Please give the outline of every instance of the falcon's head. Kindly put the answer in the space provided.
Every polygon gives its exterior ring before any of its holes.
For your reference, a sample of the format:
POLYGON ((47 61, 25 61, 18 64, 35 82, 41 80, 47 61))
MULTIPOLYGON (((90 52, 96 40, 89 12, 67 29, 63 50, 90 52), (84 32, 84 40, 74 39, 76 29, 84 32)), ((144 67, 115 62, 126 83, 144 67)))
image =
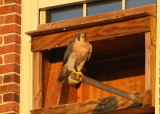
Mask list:
POLYGON ((85 33, 80 33, 78 34, 76 39, 79 41, 86 41, 87 40, 86 35, 85 33))

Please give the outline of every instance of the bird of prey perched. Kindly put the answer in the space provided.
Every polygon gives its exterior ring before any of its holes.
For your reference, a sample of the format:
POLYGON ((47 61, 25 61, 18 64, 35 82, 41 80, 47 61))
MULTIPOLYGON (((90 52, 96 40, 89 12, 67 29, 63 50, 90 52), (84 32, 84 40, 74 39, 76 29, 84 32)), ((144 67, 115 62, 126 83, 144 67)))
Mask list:
POLYGON ((82 75, 81 71, 86 61, 89 60, 90 56, 91 56, 92 48, 91 44, 87 41, 86 34, 84 33, 79 33, 74 41, 71 42, 68 46, 64 56, 63 63, 64 61, 62 70, 58 79, 59 82, 63 82, 67 80, 69 76, 72 72, 76 74, 77 75, 83 76, 83 73, 82 75))

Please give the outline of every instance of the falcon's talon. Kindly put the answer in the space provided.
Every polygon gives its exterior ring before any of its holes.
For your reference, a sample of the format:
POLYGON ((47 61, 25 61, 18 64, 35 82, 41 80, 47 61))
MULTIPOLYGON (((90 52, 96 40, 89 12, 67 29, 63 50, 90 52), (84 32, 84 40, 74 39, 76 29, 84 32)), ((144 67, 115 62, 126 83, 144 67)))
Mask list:
POLYGON ((83 76, 82 72, 78 71, 79 72, 74 72, 78 77, 79 75, 79 80, 81 81, 83 79, 84 75, 83 76))
POLYGON ((81 75, 79 78, 80 82, 81 82, 84 76, 81 75))

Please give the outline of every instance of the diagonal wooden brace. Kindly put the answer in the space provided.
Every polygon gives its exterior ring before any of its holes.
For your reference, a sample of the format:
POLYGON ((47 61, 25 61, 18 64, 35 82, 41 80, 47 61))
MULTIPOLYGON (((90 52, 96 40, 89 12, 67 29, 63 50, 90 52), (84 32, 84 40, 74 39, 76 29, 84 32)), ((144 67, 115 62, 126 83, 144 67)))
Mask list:
POLYGON ((82 80, 81 81, 81 82, 91 85, 95 87, 103 90, 117 95, 128 99, 138 103, 142 104, 142 101, 139 99, 141 98, 139 98, 134 94, 132 94, 117 88, 111 86, 95 80, 86 76, 83 76, 82 80))

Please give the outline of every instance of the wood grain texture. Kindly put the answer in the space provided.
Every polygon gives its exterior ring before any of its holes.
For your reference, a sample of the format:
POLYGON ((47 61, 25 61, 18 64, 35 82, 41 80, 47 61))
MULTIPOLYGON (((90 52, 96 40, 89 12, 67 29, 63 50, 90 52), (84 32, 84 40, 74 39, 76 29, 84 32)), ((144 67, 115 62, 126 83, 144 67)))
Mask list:
POLYGON ((156 30, 157 26, 156 28, 157 22, 156 24, 157 20, 155 17, 151 17, 151 27, 150 25, 151 33, 150 35, 151 39, 150 54, 151 55, 150 58, 150 66, 151 70, 150 68, 151 76, 151 83, 152 97, 152 106, 155 106, 155 84, 156 70, 156 32, 157 28, 156 30))
POLYGON ((115 23, 107 25, 96 26, 94 27, 81 29, 69 31, 52 34, 44 35, 40 36, 36 36, 32 38, 32 51, 36 51, 48 49, 60 47, 68 45, 70 42, 74 40, 76 35, 80 32, 83 32, 87 34, 88 41, 94 41, 106 39, 113 38, 126 35, 137 33, 145 32, 151 30, 149 29, 150 23, 150 18, 148 17, 143 17, 145 18, 140 18, 132 20, 125 21, 123 22, 115 23))
POLYGON ((50 58, 51 58, 49 53, 45 51, 46 52, 42 52, 42 101, 43 99, 42 103, 44 108, 45 101, 47 90, 48 83, 49 79, 50 70, 51 66, 50 58))
POLYGON ((33 71, 33 89, 34 87, 33 94, 33 109, 37 109, 42 108, 42 56, 41 52, 34 52, 33 55, 33 66, 34 64, 33 71))
POLYGON ((63 83, 61 91, 60 100, 59 99, 59 104, 68 104, 77 102, 77 90, 76 86, 70 86, 69 84, 63 83))
POLYGON ((151 45, 151 33, 150 32, 146 32, 145 35, 145 89, 148 90, 146 89, 151 89, 151 47, 150 49, 151 45))
MULTIPOLYGON (((61 105, 54 107, 50 107, 42 109, 37 110, 33 110, 32 109, 31 114, 78 114, 76 113, 83 114, 91 114, 100 113, 107 113, 114 110, 120 111, 119 109, 129 108, 130 109, 129 107, 135 108, 135 106, 139 106, 139 104, 135 103, 134 102, 121 97, 115 96, 110 96, 112 97, 103 98, 92 100, 81 102, 74 103, 72 104, 61 105)), ((147 110, 141 110, 142 113, 143 111, 147 113, 150 112, 154 112, 154 108, 149 107, 145 109, 147 110)), ((146 96, 142 95, 142 99, 146 96)), ((145 91, 141 93, 142 94, 144 94, 145 91)), ((147 95, 146 93, 145 95, 147 95)), ((145 107, 144 105, 143 107, 145 107)), ((127 112, 127 109, 126 110, 127 112)))
MULTIPOLYGON (((102 61, 93 62, 97 60, 91 61, 89 61, 85 67, 86 70, 85 75, 103 83, 111 86, 126 91, 130 93, 136 91, 141 91, 145 90, 145 71, 144 67, 145 65, 144 61, 145 59, 144 55, 141 55, 137 56, 132 56, 118 60, 108 61, 104 62, 102 58, 103 63, 102 61)), ((81 83, 80 89, 79 87, 78 90, 78 95, 79 101, 90 100, 105 97, 113 96, 114 94, 107 92, 87 84, 81 83)))
POLYGON ((64 63, 60 62, 54 62, 56 63, 52 63, 51 66, 50 71, 48 84, 47 89, 45 101, 44 107, 55 106, 59 104, 59 98, 61 90, 61 88, 62 84, 57 82, 57 80, 61 71, 62 65, 64 63))
POLYGON ((154 107, 153 107, 149 105, 147 106, 140 106, 128 108, 120 110, 108 112, 105 114, 155 114, 154 111, 155 110, 154 107))
POLYGON ((130 93, 121 89, 119 89, 116 87, 111 86, 107 84, 105 84, 99 81, 93 79, 86 76, 84 76, 81 82, 85 83, 89 85, 93 85, 92 86, 100 89, 114 94, 128 99, 132 100, 141 104, 143 104, 140 102, 142 102, 139 97, 135 96, 134 94, 130 94, 130 93))
POLYGON ((27 34, 32 36, 46 34, 57 32, 61 32, 67 30, 73 30, 81 28, 95 26, 103 24, 115 23, 115 22, 127 20, 132 19, 138 18, 150 15, 156 16, 156 5, 147 5, 149 6, 145 6, 134 8, 132 8, 124 10, 117 11, 106 13, 99 14, 90 16, 67 20, 56 22, 40 25, 39 25, 38 29, 40 30, 28 32, 27 34))

